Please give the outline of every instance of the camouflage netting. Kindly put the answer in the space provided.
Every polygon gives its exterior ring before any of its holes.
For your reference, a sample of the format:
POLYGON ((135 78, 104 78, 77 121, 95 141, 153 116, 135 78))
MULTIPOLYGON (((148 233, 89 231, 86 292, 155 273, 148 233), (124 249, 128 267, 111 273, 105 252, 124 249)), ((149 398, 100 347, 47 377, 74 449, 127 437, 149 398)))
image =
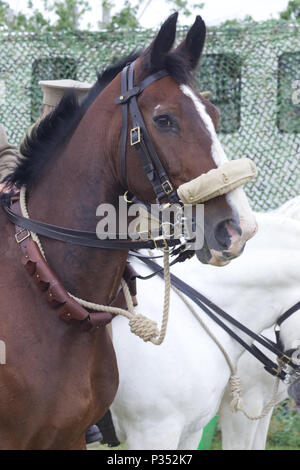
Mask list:
MULTIPOLYGON (((300 26, 295 24, 278 24, 273 26, 257 25, 229 28, 211 29, 208 34, 205 51, 198 74, 200 91, 208 90, 212 92, 212 100, 221 111, 219 135, 229 158, 251 157, 259 167, 259 175, 255 182, 248 185, 246 189, 255 210, 268 210, 276 207, 300 192, 300 26)), ((4 124, 11 143, 18 144, 30 124, 37 118, 42 97, 38 80, 69 78, 93 82, 96 77, 96 70, 101 71, 105 66, 135 49, 149 44, 154 36, 153 30, 126 33, 118 32, 110 33, 106 32, 66 34, 27 34, 0 33, 0 121, 4 124)), ((178 42, 186 31, 183 27, 178 33, 178 42)))

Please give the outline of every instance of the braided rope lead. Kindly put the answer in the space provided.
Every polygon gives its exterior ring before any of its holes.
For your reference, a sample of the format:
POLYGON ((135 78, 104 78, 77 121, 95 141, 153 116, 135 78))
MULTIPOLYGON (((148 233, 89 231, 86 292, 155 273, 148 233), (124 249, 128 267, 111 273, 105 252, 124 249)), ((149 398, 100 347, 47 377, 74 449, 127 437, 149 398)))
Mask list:
MULTIPOLYGON (((164 250, 164 280, 165 284, 164 301, 161 329, 159 330, 156 322, 143 315, 135 313, 131 295, 127 284, 122 278, 121 282, 127 306, 127 310, 121 308, 92 303, 76 297, 68 292, 71 297, 83 307, 95 311, 103 311, 114 314, 121 315, 129 319, 130 331, 138 336, 146 342, 149 341, 156 345, 160 345, 163 341, 166 334, 169 312, 171 283, 170 279, 169 258, 169 250, 164 250)), ((26 191, 25 187, 22 187, 20 193, 20 204, 22 215, 26 218, 30 218, 27 210, 26 199, 26 191)), ((37 244, 46 262, 46 257, 38 235, 34 232, 30 232, 32 238, 37 244)))
POLYGON ((245 409, 242 397, 241 398, 242 390, 241 381, 240 377, 236 373, 236 369, 231 360, 228 354, 222 345, 216 337, 201 318, 198 313, 184 295, 177 288, 172 285, 171 287, 177 294, 189 309, 201 325, 206 332, 216 344, 219 348, 223 354, 227 362, 231 372, 231 375, 229 381, 230 391, 232 396, 232 400, 230 404, 232 412, 236 412, 240 411, 250 420, 257 420, 261 419, 266 416, 273 407, 277 402, 278 391, 280 380, 278 376, 276 378, 274 384, 272 396, 270 401, 263 410, 260 415, 255 416, 251 416, 245 409))

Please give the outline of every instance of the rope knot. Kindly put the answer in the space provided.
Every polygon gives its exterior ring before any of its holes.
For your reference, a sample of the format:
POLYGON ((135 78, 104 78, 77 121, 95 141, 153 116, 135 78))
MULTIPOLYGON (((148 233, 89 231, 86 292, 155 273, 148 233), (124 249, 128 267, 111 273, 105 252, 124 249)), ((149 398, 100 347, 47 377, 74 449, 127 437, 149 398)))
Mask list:
POLYGON ((230 390, 233 398, 230 404, 232 411, 235 412, 241 410, 242 406, 242 400, 241 395, 240 397, 242 391, 241 384, 241 380, 239 376, 235 375, 231 375, 229 382, 230 384, 230 390))
POLYGON ((129 324, 132 333, 136 334, 138 336, 146 342, 151 340, 158 336, 159 333, 157 325, 154 321, 140 314, 137 314, 130 319, 129 324))

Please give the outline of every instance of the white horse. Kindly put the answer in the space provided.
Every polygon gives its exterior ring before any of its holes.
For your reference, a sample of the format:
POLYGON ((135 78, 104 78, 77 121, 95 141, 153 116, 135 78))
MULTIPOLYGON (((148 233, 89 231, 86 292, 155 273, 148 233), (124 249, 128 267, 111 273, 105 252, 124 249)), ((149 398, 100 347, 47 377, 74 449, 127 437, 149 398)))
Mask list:
MULTIPOLYGON (((240 449, 247 450, 264 450, 266 443, 268 430, 272 414, 274 407, 269 411, 266 416, 258 420, 250 420, 242 413, 233 413, 230 404, 232 398, 230 392, 230 387, 227 386, 218 413, 222 437, 222 448, 225 450, 240 449)), ((260 415, 268 404, 274 381, 271 375, 266 372, 262 365, 252 356, 248 352, 244 352, 241 356, 238 362, 237 375, 241 377, 244 389, 244 401, 247 405, 247 412, 253 416, 260 415)), ((300 220, 300 197, 296 197, 283 205, 273 213, 279 214, 300 220)), ((277 399, 277 404, 288 396, 287 391, 287 386, 282 382, 280 382, 277 399)), ((262 332, 263 335, 274 341, 275 337, 274 328, 272 327, 262 332)), ((274 361, 276 357, 262 348, 267 355, 274 361)))
MULTIPOLYGON (((118 361, 120 380, 119 390, 111 408, 114 423, 119 441, 126 442, 129 449, 196 449, 204 427, 218 411, 230 374, 230 370, 222 352, 202 328, 174 291, 171 297, 171 305, 167 336, 164 342, 159 348, 143 342, 129 333, 126 319, 118 317, 113 320, 113 339, 118 361)), ((259 225, 258 234, 249 243, 242 256, 227 266, 220 268, 202 265, 193 259, 171 269, 173 273, 198 290, 255 332, 259 333, 274 324, 278 316, 299 300, 300 221, 288 218, 279 213, 257 214, 259 225)), ((157 275, 150 280, 138 282, 138 311, 149 314, 159 322, 163 295, 163 283, 157 275)), ((196 307, 200 315, 224 347, 235 366, 244 349, 196 307)), ((286 350, 294 347, 300 337, 300 315, 294 315, 282 324, 281 338, 286 350)), ((139 261, 134 261, 135 268, 142 274, 149 274, 150 270, 139 261)), ((250 344, 251 340, 242 336, 250 344)))
MULTIPOLYGON (((241 413, 232 413, 230 404, 231 400, 230 388, 226 387, 218 414, 221 428, 222 438, 222 448, 225 450, 237 449, 250 450, 264 450, 266 443, 268 430, 273 410, 273 407, 265 417, 259 420, 250 420, 241 413)), ((267 405, 270 398, 270 392, 274 381, 271 375, 266 372, 261 364, 247 352, 244 352, 239 359, 237 371, 242 380, 245 391, 244 394, 244 400, 247 405, 247 411, 253 416, 261 414, 267 405)), ((300 221, 300 197, 296 197, 283 205, 273 213, 281 214, 300 221)), ((277 403, 283 400, 288 396, 287 391, 287 386, 281 382, 278 390, 277 403)), ((262 334, 275 342, 275 337, 274 328, 266 329, 262 334)), ((264 352, 275 361, 275 356, 266 351, 264 352)))

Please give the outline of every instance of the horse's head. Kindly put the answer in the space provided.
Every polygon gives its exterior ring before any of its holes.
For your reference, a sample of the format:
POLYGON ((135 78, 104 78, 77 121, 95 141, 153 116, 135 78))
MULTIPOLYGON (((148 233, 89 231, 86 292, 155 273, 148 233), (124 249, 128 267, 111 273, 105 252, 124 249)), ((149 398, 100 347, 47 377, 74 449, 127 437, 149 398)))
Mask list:
MULTIPOLYGON (((145 84, 145 80, 161 71, 167 71, 166 75, 147 84, 137 95, 138 106, 141 113, 151 141, 171 185, 175 190, 181 185, 224 164, 228 160, 216 134, 219 113, 215 106, 199 94, 192 86, 192 74, 196 67, 201 56, 205 40, 206 29, 203 21, 199 15, 183 42, 176 48, 171 50, 175 39, 177 14, 172 14, 163 25, 154 41, 138 58, 134 66, 134 85, 145 84)), ((255 219, 243 190, 239 187, 226 194, 208 200, 204 206, 204 232, 205 240, 204 247, 196 253, 202 262, 218 265, 227 264, 231 259, 240 255, 247 240, 255 234, 257 228, 255 219)), ((154 203, 155 197, 152 185, 146 175, 136 148, 128 142, 126 150, 126 164, 125 168, 127 188, 141 200, 154 203)), ((122 172, 118 164, 118 176, 122 181, 122 172)), ((135 142, 140 138, 134 134, 135 142)))

